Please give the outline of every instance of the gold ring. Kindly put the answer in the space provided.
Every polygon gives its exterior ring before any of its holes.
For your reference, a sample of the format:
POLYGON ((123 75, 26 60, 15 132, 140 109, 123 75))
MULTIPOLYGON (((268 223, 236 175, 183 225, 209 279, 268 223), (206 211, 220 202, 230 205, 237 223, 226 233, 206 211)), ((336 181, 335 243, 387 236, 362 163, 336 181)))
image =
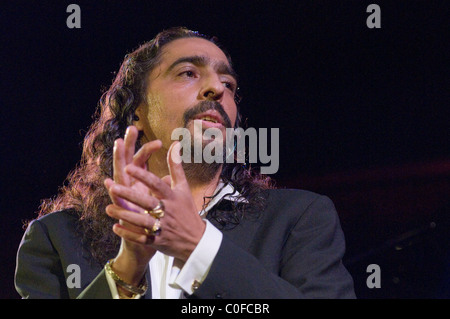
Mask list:
POLYGON ((155 221, 154 225, 153 225, 151 230, 147 229, 149 228, 144 228, 144 230, 147 236, 156 236, 160 234, 162 229, 161 228, 161 224, 159 219, 155 219, 155 221))
POLYGON ((145 213, 149 214, 153 217, 156 218, 160 218, 164 217, 165 213, 164 208, 164 203, 160 200, 157 206, 151 210, 150 211, 146 210, 145 209, 145 213))

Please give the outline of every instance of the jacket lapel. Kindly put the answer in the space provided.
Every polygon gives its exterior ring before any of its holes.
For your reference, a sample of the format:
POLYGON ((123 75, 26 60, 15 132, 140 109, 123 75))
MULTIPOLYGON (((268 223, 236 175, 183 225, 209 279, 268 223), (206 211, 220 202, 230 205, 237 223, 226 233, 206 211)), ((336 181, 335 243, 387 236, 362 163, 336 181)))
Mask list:
POLYGON ((231 211, 232 207, 231 202, 227 200, 224 200, 217 205, 207 214, 206 218, 226 236, 232 240, 235 244, 248 251, 249 251, 255 234, 260 224, 260 220, 256 214, 251 210, 247 211, 245 216, 240 218, 237 220, 232 219, 225 223, 224 220, 227 216, 231 216, 231 211))

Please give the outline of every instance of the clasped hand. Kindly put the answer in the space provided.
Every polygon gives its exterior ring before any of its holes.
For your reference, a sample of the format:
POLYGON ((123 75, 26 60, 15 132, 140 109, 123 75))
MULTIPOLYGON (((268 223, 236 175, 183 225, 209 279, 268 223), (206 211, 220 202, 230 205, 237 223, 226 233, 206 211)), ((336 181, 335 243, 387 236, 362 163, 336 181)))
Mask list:
POLYGON ((180 142, 174 142, 168 151, 167 160, 169 175, 160 178, 148 170, 146 164, 151 155, 161 149, 162 144, 159 140, 146 143, 135 155, 135 145, 138 134, 137 129, 131 125, 128 129, 124 139, 118 139, 115 144, 114 151, 114 180, 106 178, 105 183, 113 203, 106 208, 106 214, 120 221, 113 226, 113 231, 122 238, 122 242, 119 254, 130 256, 135 260, 135 264, 146 264, 157 250, 181 261, 185 262, 193 251, 203 235, 206 225, 199 215, 186 178, 180 159, 180 142), (161 200, 164 205, 164 217, 160 218, 160 225, 161 231, 156 235, 148 235, 148 229, 152 229, 156 219, 144 211, 150 211, 157 206, 161 200))

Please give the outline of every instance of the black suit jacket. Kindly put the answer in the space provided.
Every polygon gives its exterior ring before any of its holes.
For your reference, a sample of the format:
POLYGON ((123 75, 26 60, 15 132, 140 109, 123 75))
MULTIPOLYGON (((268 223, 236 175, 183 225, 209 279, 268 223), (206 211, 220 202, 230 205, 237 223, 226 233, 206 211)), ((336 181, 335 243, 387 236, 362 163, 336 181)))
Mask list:
MULTIPOLYGON (((345 247, 344 237, 334 205, 329 198, 311 192, 299 190, 276 189, 267 191, 267 208, 255 218, 245 218, 234 228, 222 231, 224 235, 220 248, 205 280, 190 298, 318 298, 355 298, 353 280, 342 263, 345 247)), ((75 231, 78 216, 69 210, 49 214, 32 222, 27 229, 18 249, 15 281, 16 289, 23 298, 111 298, 103 267, 92 262, 89 253, 81 246, 81 240, 75 231), (67 279, 72 273, 67 267, 73 263, 81 267, 81 283, 80 288, 68 288, 67 279)), ((145 298, 151 298, 151 289, 148 290, 145 298)), ((150 277, 147 272, 147 280, 150 288, 150 277)), ((215 220, 210 221, 217 226, 215 220)))

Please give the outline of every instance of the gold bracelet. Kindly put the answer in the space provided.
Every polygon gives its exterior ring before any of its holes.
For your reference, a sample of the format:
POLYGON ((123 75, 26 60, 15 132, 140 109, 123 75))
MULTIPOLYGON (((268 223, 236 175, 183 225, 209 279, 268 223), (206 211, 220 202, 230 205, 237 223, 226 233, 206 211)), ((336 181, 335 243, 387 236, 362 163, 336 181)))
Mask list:
POLYGON ((105 266, 105 270, 113 279, 116 283, 126 290, 130 292, 134 295, 144 295, 146 292, 148 287, 144 276, 143 281, 143 283, 138 287, 136 287, 123 281, 111 268, 114 261, 114 259, 112 259, 107 262, 105 266))

